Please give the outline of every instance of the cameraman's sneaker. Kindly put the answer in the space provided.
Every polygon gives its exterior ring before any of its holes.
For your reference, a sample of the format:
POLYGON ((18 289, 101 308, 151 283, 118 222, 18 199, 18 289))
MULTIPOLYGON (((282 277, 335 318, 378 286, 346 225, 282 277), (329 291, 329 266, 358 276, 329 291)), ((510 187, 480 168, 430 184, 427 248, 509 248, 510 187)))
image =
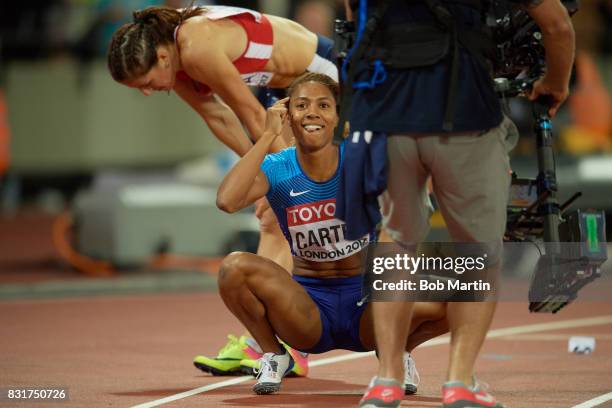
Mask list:
POLYGON ((219 352, 216 358, 211 358, 204 356, 196 356, 193 362, 195 367, 205 372, 210 373, 215 376, 241 375, 243 374, 240 363, 243 359, 259 359, 263 354, 255 341, 245 336, 241 336, 239 339, 232 335, 228 335, 228 342, 219 352))
POLYGON ((366 391, 359 404, 359 408, 395 408, 400 406, 404 393, 402 385, 397 381, 393 379, 389 379, 373 377, 366 391))
MULTIPOLYGON (((281 341, 282 344, 289 353, 294 361, 293 369, 286 375, 292 377, 294 376, 307 377, 309 370, 308 359, 308 355, 292 348, 283 342, 281 341)), ((255 376, 260 367, 260 359, 243 359, 240 363, 242 373, 255 376)))
POLYGON ((260 368, 256 371, 258 381, 253 387, 254 392, 261 395, 273 393, 280 390, 282 378, 291 370, 294 364, 293 359, 286 349, 285 349, 283 354, 265 353, 260 359, 260 368))
POLYGON ((404 367, 405 371, 404 382, 404 389, 405 395, 411 395, 416 393, 420 381, 420 377, 413 359, 411 356, 411 354, 406 352, 404 355, 404 367))
POLYGON ((489 394, 476 382, 474 387, 470 387, 458 381, 444 383, 442 390, 442 396, 443 408, 504 408, 504 406, 496 401, 494 397, 489 394))

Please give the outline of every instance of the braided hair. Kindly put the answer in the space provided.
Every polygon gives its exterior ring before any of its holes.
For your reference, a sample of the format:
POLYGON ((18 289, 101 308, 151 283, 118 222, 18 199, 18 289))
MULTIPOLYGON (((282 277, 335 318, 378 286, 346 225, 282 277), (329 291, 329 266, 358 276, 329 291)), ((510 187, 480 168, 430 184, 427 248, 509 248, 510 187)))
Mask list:
POLYGON ((133 23, 123 24, 113 35, 108 50, 107 62, 110 73, 114 80, 121 82, 135 78, 147 73, 157 62, 157 48, 162 45, 174 43, 174 31, 183 21, 191 17, 203 14, 207 9, 191 5, 183 10, 179 10, 167 7, 149 7, 143 10, 133 12, 133 23))

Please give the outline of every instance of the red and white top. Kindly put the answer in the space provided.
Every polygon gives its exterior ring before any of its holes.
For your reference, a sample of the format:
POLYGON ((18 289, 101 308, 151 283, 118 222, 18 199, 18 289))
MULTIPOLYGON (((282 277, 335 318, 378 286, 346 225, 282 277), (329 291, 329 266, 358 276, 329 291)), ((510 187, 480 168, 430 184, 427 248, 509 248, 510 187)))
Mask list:
MULTIPOLYGON (((263 87, 267 85, 273 77, 273 73, 264 71, 265 66, 271 57, 273 45, 273 31, 271 23, 266 16, 258 12, 242 8, 225 6, 206 6, 205 17, 211 20, 217 20, 229 18, 244 27, 247 37, 247 47, 240 57, 232 62, 239 72, 245 84, 249 86, 258 86, 263 87)), ((177 71, 177 78, 192 81, 196 90, 202 94, 209 94, 212 90, 206 85, 193 80, 183 71, 177 71)), ((180 26, 175 29, 175 42, 177 37, 180 26)))

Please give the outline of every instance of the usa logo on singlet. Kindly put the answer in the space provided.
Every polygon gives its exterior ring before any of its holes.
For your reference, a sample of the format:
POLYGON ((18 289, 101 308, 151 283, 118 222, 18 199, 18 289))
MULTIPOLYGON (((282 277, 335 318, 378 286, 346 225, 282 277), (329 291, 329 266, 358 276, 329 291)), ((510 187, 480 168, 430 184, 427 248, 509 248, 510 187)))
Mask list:
POLYGON ((287 224, 291 238, 293 254, 307 260, 320 262, 338 260, 352 255, 368 245, 369 241, 369 234, 364 235, 360 240, 346 240, 344 236, 343 222, 335 217, 336 199, 328 199, 294 206, 286 208, 287 224))
POLYGON ((241 74, 243 81, 247 86, 251 86, 262 87, 267 85, 271 80, 274 74, 267 72, 253 72, 255 73, 241 74))

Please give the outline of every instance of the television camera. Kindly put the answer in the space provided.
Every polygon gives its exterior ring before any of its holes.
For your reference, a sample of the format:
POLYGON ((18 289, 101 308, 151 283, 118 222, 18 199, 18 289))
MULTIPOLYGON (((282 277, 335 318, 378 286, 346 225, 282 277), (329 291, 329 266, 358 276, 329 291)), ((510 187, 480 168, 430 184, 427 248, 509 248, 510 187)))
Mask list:
MULTIPOLYGON (((570 205, 581 196, 580 192, 575 193, 566 202, 559 204, 557 197, 556 163, 554 154, 552 124, 548 113, 549 103, 545 97, 533 102, 534 131, 536 138, 538 173, 535 179, 519 178, 513 173, 505 240, 519 242, 533 242, 544 248, 536 265, 529 291, 530 311, 555 313, 577 298, 578 291, 601 275, 601 266, 607 259, 605 227, 605 213, 601 210, 569 210, 570 205)), ((496 90, 501 98, 524 96, 545 70, 545 55, 540 29, 523 8, 511 7, 507 0, 494 0, 487 21, 496 45, 496 56, 493 62, 496 90)), ((571 15, 577 11, 578 5, 576 0, 564 0, 563 4, 571 15)))

